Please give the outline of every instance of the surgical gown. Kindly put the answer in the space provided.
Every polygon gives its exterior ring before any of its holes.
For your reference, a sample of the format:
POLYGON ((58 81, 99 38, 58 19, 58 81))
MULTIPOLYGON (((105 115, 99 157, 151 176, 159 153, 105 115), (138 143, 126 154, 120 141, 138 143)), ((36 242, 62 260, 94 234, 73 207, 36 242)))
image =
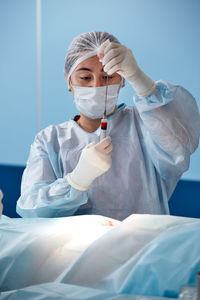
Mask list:
POLYGON ((168 201, 181 175, 189 168, 190 156, 198 146, 200 131, 200 117, 197 105, 192 95, 183 87, 170 84, 165 81, 161 80, 156 83, 156 88, 153 93, 145 98, 134 97, 134 106, 119 105, 116 113, 109 118, 108 132, 113 146, 111 167, 107 172, 95 179, 87 191, 80 191, 74 188, 68 183, 66 175, 74 170, 84 147, 93 141, 99 142, 100 129, 92 133, 84 131, 74 119, 58 125, 52 125, 39 132, 32 145, 27 165, 22 178, 21 196, 17 203, 17 213, 23 217, 54 217, 87 214, 97 214, 121 220, 134 213, 139 214, 169 214, 168 201))

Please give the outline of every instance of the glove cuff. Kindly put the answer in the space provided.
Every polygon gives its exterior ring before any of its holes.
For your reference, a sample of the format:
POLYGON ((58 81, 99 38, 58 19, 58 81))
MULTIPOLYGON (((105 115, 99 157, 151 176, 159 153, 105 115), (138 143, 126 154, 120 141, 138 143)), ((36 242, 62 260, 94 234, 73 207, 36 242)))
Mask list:
POLYGON ((67 178, 69 184, 76 189, 81 191, 85 191, 89 189, 89 185, 88 187, 84 187, 79 185, 72 180, 71 176, 72 174, 72 178, 73 177, 72 173, 68 173, 70 174, 67 174, 66 178, 67 178))
POLYGON ((149 77, 138 67, 138 68, 134 75, 128 78, 127 79, 132 86, 136 93, 139 97, 145 97, 152 93, 154 90, 156 86, 154 81, 149 77))
POLYGON ((84 157, 84 152, 82 152, 82 155, 75 169, 70 173, 67 176, 68 183, 75 188, 81 191, 85 191, 89 189, 90 186, 94 180, 105 172, 105 170, 103 170, 94 165, 90 162, 84 157))

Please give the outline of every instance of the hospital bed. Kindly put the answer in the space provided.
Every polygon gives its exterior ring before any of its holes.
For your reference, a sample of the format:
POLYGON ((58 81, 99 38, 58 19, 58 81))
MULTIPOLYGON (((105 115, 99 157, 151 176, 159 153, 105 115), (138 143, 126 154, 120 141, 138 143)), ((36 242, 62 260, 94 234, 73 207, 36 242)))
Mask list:
POLYGON ((51 219, 45 218, 28 219, 1 217, 0 225, 0 299, 92 299, 133 299, 137 300, 160 299, 155 297, 160 297, 174 299, 179 298, 182 286, 188 286, 196 293, 196 275, 200 269, 200 219, 158 215, 131 215, 122 222, 101 216, 93 215, 51 219))

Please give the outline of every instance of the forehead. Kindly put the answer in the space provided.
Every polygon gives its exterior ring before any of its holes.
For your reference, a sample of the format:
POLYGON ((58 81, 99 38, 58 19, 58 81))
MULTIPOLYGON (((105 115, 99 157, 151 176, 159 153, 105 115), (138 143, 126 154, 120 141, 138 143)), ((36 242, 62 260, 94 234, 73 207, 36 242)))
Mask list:
POLYGON ((92 71, 92 72, 99 71, 103 71, 103 67, 101 62, 99 62, 99 58, 96 56, 92 56, 94 57, 91 57, 83 61, 79 64, 78 65, 75 69, 74 72, 77 72, 82 69, 88 69, 92 71))

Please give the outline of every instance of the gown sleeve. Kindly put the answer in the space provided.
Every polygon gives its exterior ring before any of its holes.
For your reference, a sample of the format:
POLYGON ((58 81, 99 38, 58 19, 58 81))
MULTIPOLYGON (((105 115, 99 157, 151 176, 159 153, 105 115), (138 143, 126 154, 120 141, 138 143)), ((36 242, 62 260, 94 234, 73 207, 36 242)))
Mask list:
POLYGON ((136 95, 134 99, 136 109, 139 113, 144 140, 144 143, 151 160, 163 180, 166 180, 180 177, 189 167, 190 156, 196 149, 198 147, 200 131, 200 116, 196 102, 192 95, 183 87, 170 84, 165 81, 161 80, 156 83, 156 86, 154 92, 145 98, 140 98, 136 95))
POLYGON ((80 191, 70 186, 67 180, 66 176, 62 176, 61 169, 59 165, 58 154, 51 150, 50 154, 50 147, 47 152, 47 147, 41 134, 39 133, 31 147, 31 149, 27 165, 22 177, 21 195, 17 202, 17 213, 23 217, 53 217, 70 216, 74 214, 81 205, 87 203, 88 199, 87 191, 80 191))

